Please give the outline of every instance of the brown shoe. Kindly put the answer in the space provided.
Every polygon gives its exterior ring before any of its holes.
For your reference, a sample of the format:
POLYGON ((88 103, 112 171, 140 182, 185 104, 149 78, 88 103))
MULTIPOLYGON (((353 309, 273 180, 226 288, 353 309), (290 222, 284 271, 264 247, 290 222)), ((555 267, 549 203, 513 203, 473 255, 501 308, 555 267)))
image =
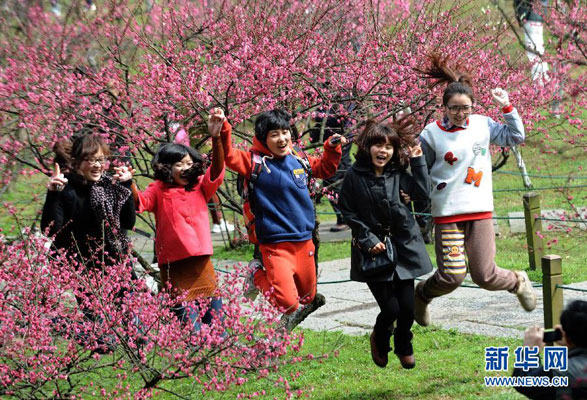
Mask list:
POLYGON ((347 230, 351 228, 347 225, 345 224, 338 224, 330 228, 330 232, 341 232, 347 230))
POLYGON ((388 357, 387 353, 383 354, 381 354, 377 348, 377 346, 375 338, 375 330, 373 330, 370 336, 370 345, 372 358, 374 363, 379 367, 384 368, 388 363, 388 357))
POLYGON ((397 355, 398 358, 401 364, 404 369, 413 369, 415 366, 415 359, 414 354, 410 354, 412 355, 397 355))

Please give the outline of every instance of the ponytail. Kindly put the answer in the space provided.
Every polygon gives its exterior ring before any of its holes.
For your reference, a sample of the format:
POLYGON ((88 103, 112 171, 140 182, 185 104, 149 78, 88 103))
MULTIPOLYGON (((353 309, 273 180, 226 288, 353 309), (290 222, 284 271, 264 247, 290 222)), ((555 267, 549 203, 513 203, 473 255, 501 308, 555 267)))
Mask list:
POLYGON ((433 88, 443 84, 447 84, 443 94, 443 105, 447 105, 450 98, 456 94, 462 94, 466 95, 474 102, 474 97, 471 78, 468 72, 464 70, 460 64, 456 64, 453 68, 448 63, 448 56, 443 57, 436 53, 431 53, 428 57, 430 65, 427 69, 421 70, 417 69, 425 79, 429 79, 433 80, 428 87, 433 88))

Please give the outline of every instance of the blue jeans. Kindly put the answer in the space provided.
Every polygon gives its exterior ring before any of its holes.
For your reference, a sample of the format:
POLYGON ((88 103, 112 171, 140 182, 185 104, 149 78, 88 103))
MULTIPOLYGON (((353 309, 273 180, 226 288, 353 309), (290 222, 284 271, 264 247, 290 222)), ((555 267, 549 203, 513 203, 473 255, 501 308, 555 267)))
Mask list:
POLYGON ((201 327, 201 322, 208 325, 211 324, 215 314, 220 321, 223 321, 222 310, 222 298, 212 297, 205 313, 199 322, 201 310, 199 301, 190 302, 185 305, 180 305, 173 308, 173 310, 177 317, 183 322, 189 320, 193 328, 194 332, 198 332, 201 327))

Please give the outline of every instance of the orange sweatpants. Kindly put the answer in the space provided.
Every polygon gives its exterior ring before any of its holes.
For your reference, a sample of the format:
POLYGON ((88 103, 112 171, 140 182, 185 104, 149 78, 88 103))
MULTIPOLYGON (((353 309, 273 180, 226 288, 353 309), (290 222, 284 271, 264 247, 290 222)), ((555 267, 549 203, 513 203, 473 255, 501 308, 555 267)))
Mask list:
POLYGON ((283 309, 286 314, 291 313, 297 309, 300 303, 307 304, 313 300, 316 293, 316 274, 314 256, 315 249, 312 240, 298 242, 282 242, 270 244, 260 244, 260 250, 262 254, 264 270, 258 270, 254 277, 255 284, 272 304, 283 309))

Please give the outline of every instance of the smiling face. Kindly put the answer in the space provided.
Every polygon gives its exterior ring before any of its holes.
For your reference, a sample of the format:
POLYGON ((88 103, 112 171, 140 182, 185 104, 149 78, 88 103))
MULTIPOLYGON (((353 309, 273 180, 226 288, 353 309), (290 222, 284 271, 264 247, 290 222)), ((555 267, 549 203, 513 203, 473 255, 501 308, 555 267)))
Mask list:
POLYGON ((96 182, 99 180, 106 169, 106 159, 102 150, 100 148, 98 151, 91 155, 84 158, 80 164, 78 170, 79 174, 83 176, 88 182, 96 182))
POLYGON ((172 177, 175 183, 181 186, 186 186, 189 182, 187 178, 185 177, 185 173, 194 165, 193 161, 190 155, 186 154, 180 161, 173 164, 171 171, 172 177))
POLYGON ((280 157, 284 157, 290 153, 291 137, 291 131, 288 129, 276 129, 268 132, 266 142, 267 147, 274 156, 280 157))
POLYGON ((445 106, 445 111, 446 115, 451 123, 456 126, 463 127, 471 113, 473 104, 472 99, 468 95, 459 93, 453 95, 447 102, 445 106))
POLYGON ((377 175, 381 175, 384 169, 387 164, 391 159, 394 153, 394 148, 392 144, 388 140, 384 143, 379 143, 373 144, 370 148, 371 161, 376 174, 377 175))

